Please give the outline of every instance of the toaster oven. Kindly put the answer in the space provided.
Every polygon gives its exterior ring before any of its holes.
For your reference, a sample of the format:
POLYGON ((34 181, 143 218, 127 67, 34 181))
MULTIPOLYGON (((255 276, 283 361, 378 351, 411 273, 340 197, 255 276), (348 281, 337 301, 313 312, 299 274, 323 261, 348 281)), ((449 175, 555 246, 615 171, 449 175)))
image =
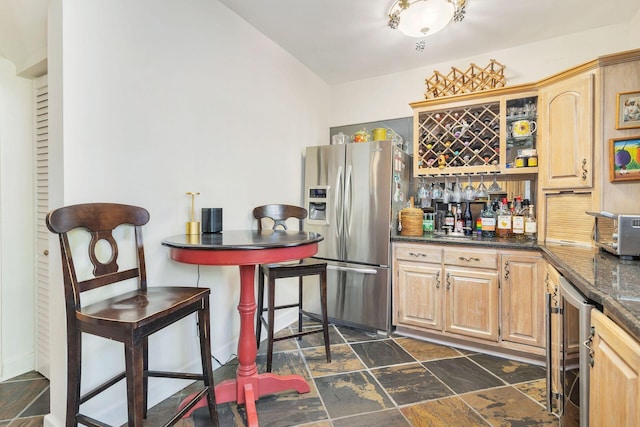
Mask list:
POLYGON ((618 214, 602 211, 604 212, 585 212, 595 217, 594 236, 594 243, 598 247, 622 258, 631 258, 640 256, 640 214, 618 214))

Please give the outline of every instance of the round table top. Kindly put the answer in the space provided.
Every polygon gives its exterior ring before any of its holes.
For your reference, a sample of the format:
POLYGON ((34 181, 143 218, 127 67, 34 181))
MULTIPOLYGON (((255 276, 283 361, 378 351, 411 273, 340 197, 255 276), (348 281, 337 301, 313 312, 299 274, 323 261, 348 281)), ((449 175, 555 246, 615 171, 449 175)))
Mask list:
POLYGON ((314 243, 317 243, 323 240, 323 236, 314 232, 275 230, 229 230, 218 233, 204 233, 196 235, 177 235, 166 238, 162 241, 163 245, 173 248, 181 249, 208 250, 243 250, 268 249, 292 247, 314 243))

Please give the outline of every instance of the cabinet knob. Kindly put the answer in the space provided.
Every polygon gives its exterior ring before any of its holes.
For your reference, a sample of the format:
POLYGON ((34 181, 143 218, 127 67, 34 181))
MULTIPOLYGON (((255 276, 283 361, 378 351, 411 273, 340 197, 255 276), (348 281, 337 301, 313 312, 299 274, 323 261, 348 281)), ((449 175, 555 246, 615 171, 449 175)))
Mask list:
POLYGON ((45 249, 43 252, 44 255, 47 256, 49 255, 49 253, 48 249, 45 249))

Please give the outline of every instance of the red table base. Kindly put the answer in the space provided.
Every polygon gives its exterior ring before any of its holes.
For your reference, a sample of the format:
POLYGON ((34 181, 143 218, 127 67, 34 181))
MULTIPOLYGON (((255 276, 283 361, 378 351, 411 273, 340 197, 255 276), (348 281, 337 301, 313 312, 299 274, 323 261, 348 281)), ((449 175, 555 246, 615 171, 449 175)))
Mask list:
MULTIPOLYGON (((254 285, 255 263, 274 262, 304 258, 315 254, 317 250, 317 243, 295 247, 290 247, 252 251, 198 251, 175 249, 170 250, 172 259, 186 263, 210 265, 239 265, 241 290, 238 308, 240 316, 240 335, 238 345, 238 366, 235 379, 223 381, 215 386, 216 404, 235 401, 239 404, 245 404, 248 426, 259 426, 255 402, 261 396, 288 390, 295 390, 299 393, 307 393, 311 388, 301 375, 290 375, 282 376, 270 373, 258 374, 256 363, 257 347, 254 326, 254 318, 257 306, 255 300, 254 285)), ((189 417, 196 408, 207 406, 206 396, 184 415, 189 417)))
MULTIPOLYGON (((247 425, 251 427, 258 426, 258 421, 255 402, 261 396, 288 390, 294 390, 300 393, 307 393, 311 390, 308 384, 300 375, 290 375, 284 376, 268 373, 264 373, 232 380, 226 380, 215 386, 216 402, 218 404, 235 401, 239 404, 244 403, 247 415, 247 425)), ((185 414, 185 418, 191 416, 196 409, 207 406, 207 402, 206 397, 202 397, 196 405, 185 414)), ((181 409, 183 404, 194 396, 195 394, 186 397, 180 407, 181 409)))

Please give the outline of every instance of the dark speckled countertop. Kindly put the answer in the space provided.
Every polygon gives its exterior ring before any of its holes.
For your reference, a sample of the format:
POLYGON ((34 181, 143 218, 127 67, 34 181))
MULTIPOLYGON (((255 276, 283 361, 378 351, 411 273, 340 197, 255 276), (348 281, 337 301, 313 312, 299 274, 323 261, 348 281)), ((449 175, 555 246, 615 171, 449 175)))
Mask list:
POLYGON ((413 237, 396 234, 392 236, 392 241, 403 242, 491 247, 501 249, 517 249, 540 250, 545 258, 588 299, 592 301, 637 339, 640 340, 640 260, 624 260, 596 248, 554 244, 541 245, 536 242, 509 240, 496 238, 429 236, 413 237))
POLYGON ((602 308, 604 312, 640 340, 640 260, 622 260, 606 252, 593 248, 546 244, 540 248, 547 260, 588 299, 594 302, 602 308))

